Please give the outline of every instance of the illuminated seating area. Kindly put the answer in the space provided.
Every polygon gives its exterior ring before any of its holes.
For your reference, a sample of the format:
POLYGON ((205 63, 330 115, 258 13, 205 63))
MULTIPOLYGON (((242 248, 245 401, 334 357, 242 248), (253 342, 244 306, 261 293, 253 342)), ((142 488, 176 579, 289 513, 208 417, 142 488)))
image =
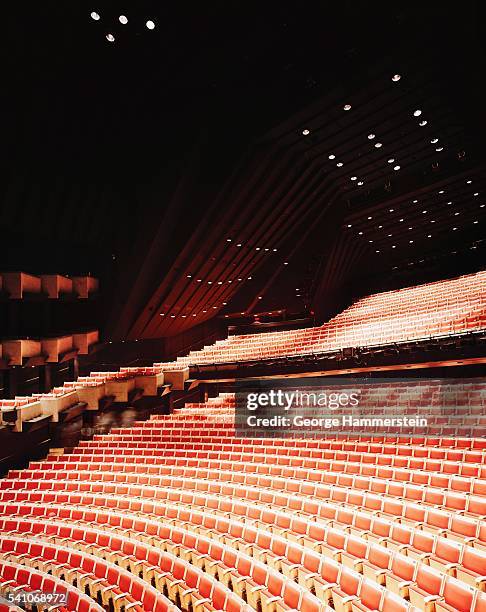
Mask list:
MULTIPOLYGON (((90 598, 93 611, 99 605, 118 610, 257 610, 276 612, 287 610, 324 611, 377 610, 486 611, 486 440, 448 437, 411 438, 394 436, 272 439, 236 439, 234 428, 235 397, 228 393, 204 402, 188 404, 170 415, 157 415, 130 428, 113 428, 110 434, 82 442, 73 451, 31 463, 27 469, 13 470, 0 483, 0 546, 3 559, 0 574, 7 583, 15 568, 14 582, 30 584, 28 576, 17 579, 20 565, 30 573, 48 572, 79 597, 78 590, 90 598)), ((484 407, 485 391, 468 385, 459 392, 477 395, 484 407)), ((371 404, 378 391, 376 387, 367 393, 371 404)))
POLYGON ((352 347, 376 346, 428 338, 454 335, 486 329, 486 271, 450 279, 372 295, 362 298, 326 323, 318 327, 297 330, 233 336, 198 351, 193 351, 171 363, 156 364, 167 370, 198 364, 226 363, 321 353, 352 347))

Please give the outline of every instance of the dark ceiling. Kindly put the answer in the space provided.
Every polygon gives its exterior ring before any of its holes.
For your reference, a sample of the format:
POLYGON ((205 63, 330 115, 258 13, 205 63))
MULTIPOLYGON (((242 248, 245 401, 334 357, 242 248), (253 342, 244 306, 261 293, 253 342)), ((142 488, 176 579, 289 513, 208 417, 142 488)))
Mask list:
POLYGON ((411 265, 415 277, 452 274, 484 265, 485 123, 482 80, 485 73, 484 16, 481 3, 463 2, 448 9, 443 2, 226 2, 99 2, 47 2, 10 9, 3 22, 4 70, 0 220, 4 249, 3 268, 42 272, 89 272, 100 276, 104 290, 105 333, 111 338, 149 338, 177 333, 219 314, 282 308, 298 311, 314 308, 322 316, 360 291, 409 282, 411 265), (155 22, 155 30, 146 29, 147 18, 155 22), (118 22, 119 15, 127 15, 128 24, 118 22))

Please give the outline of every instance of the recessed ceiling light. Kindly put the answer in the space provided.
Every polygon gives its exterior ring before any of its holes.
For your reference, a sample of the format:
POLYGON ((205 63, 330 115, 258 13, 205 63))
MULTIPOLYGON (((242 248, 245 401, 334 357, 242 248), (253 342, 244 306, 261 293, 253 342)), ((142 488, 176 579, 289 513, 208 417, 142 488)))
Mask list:
POLYGON ((422 213, 425 214, 427 213, 427 210, 423 210, 422 213))
POLYGON ((241 247, 242 245, 243 244, 239 243, 235 245, 238 247, 241 247))
POLYGON ((231 242, 233 240, 231 238, 227 238, 227 242, 231 242))
POLYGON ((267 252, 269 251, 269 248, 265 248, 264 251, 267 252))
POLYGON ((478 224, 478 220, 476 220, 472 223, 477 224, 478 224))
POLYGON ((232 280, 228 280, 228 282, 230 285, 233 281, 232 280))
POLYGON ((484 208, 485 206, 485 204, 481 204, 480 207, 480 208, 484 208))
POLYGON ((390 214, 392 212, 394 212, 394 209, 389 209, 390 214))
POLYGON ((400 170, 400 165, 395 165, 393 169, 396 171, 400 170))
POLYGON ((120 15, 119 18, 120 23, 124 25, 126 25, 128 22, 128 18, 124 15, 120 15))
POLYGON ((188 279, 192 278, 192 275, 187 275, 187 278, 190 278, 188 279))
POLYGON ((222 285, 223 284, 222 281, 218 281, 218 285, 222 285))
POLYGON ((373 243, 373 240, 369 240, 369 243, 373 243))
POLYGON ((153 30, 155 28, 155 24, 152 20, 148 20, 146 23, 146 27, 150 30, 153 30))
POLYGON ((436 152, 441 152, 443 149, 443 147, 437 147, 436 150, 436 152))
POLYGON ((376 250, 376 253, 380 253, 380 251, 378 250, 376 250))
POLYGON ((388 237, 392 237, 392 234, 388 234, 388 237))
POLYGON ((453 231, 456 231, 457 229, 457 227, 453 227, 453 231))
POLYGON ((396 249, 396 245, 392 245, 393 250, 395 247, 396 249))
POLYGON ((249 278, 248 276, 248 280, 252 280, 252 279, 251 275, 249 278))
POLYGON ((352 108, 350 104, 345 104, 343 108, 346 111, 352 110, 350 109, 352 108))
POLYGON ((455 212, 454 215, 454 216, 458 216, 460 213, 459 212, 455 212))
POLYGON ((477 192, 476 192, 472 195, 477 196, 480 194, 477 192))
POLYGON ((90 15, 92 19, 96 21, 100 20, 100 16, 97 12, 93 11, 90 15))
POLYGON ((350 228, 352 227, 352 224, 348 224, 347 227, 350 228))
POLYGON ((393 158, 391 158, 386 161, 390 164, 394 162, 396 160, 393 158))
POLYGON ((374 144, 375 148, 381 148, 383 146, 382 143, 378 142, 374 144))
POLYGON ((375 138, 375 134, 371 133, 368 135, 368 139, 372 140, 373 139, 375 138))
POLYGON ((363 181, 358 181, 357 185, 358 184, 360 186, 362 186, 364 184, 363 181))
POLYGON ((257 248, 254 250, 259 251, 261 250, 260 247, 255 247, 257 248))
POLYGON ((444 193, 444 190, 441 190, 437 193, 442 194, 444 193))
POLYGON ((106 35, 106 39, 110 42, 114 42, 115 40, 114 36, 110 33, 106 35))
POLYGON ((405 220, 402 218, 400 218, 399 221, 402 222, 405 220))
POLYGON ((338 167, 342 167, 343 165, 343 163, 341 162, 339 162, 335 165, 338 167))
POLYGON ((397 82, 401 79, 401 75, 400 74, 396 74, 392 76, 392 80, 393 82, 397 82))
POLYGON ((471 184, 472 183, 472 179, 471 181, 470 179, 466 181, 467 184, 471 184))
POLYGON ((175 318, 175 315, 171 315, 171 318, 175 318))
POLYGON ((212 283, 212 281, 208 281, 208 285, 211 285, 212 283))
POLYGON ((436 138, 431 139, 431 144, 436 144, 438 142, 438 138, 434 137, 436 138))
POLYGON ((409 243, 412 244, 413 242, 413 240, 410 240, 409 243))
POLYGON ((429 238, 433 237, 429 234, 429 235, 426 236, 429 238))
POLYGON ((360 235, 363 235, 363 232, 361 231, 357 233, 360 235))
POLYGON ((411 226, 407 228, 409 229, 407 230, 411 230, 414 228, 411 226))
POLYGON ((368 220, 371 220, 372 218, 372 216, 368 216, 368 220))
POLYGON ((288 262, 283 262, 283 265, 288 265, 288 262))
POLYGON ((277 252, 277 248, 273 248, 272 250, 273 252, 277 252))
POLYGON ((357 177, 355 176, 351 176, 353 177, 350 177, 352 181, 356 181, 357 179, 357 177))
POLYGON ((211 307, 214 309, 217 309, 217 307, 215 306, 211 307))
POLYGON ((413 200, 414 205, 416 203, 418 203, 418 200, 413 200))
POLYGON ((186 318, 186 315, 181 315, 182 318, 186 318))
POLYGON ((308 129, 304 129, 302 132, 303 135, 305 136, 310 134, 310 131, 308 129))
POLYGON ((430 223, 435 223, 435 220, 431 220, 430 223))
POLYGON ((422 127, 427 125, 427 121, 425 120, 423 120, 419 122, 419 126, 421 126, 422 127))
POLYGON ((331 160, 335 159, 336 156, 334 154, 330 154, 328 158, 331 160))
POLYGON ((160 316, 165 316, 165 313, 160 313, 160 316))
POLYGON ((416 117, 420 116, 422 112, 422 111, 418 109, 414 111, 413 115, 416 117))
POLYGON ((197 315, 197 313, 195 313, 191 316, 196 317, 197 315))

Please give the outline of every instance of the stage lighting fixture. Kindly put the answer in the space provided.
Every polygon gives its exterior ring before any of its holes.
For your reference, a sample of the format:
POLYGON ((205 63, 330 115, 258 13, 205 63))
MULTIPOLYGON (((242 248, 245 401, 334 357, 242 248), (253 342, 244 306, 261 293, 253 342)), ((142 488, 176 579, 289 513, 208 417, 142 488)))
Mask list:
POLYGON ((126 25, 128 22, 128 18, 124 15, 120 15, 119 18, 120 23, 124 25, 126 25))
POLYGON ((443 149, 443 147, 437 147, 436 150, 436 152, 441 152, 443 149))
POLYGON ((416 117, 420 116, 422 112, 422 111, 418 109, 414 111, 413 115, 416 117))
POLYGON ((397 74, 396 74, 392 76, 392 80, 393 82, 397 82, 401 79, 401 75, 397 74))
POLYGON ((352 110, 350 109, 352 108, 350 104, 345 104, 343 108, 346 111, 352 110))
POLYGON ((368 135, 368 139, 372 140, 373 139, 375 138, 375 134, 372 133, 368 135))
POLYGON ((396 165, 395 167, 394 165, 394 170, 396 171, 400 170, 400 165, 396 165))
POLYGON ((387 161, 389 164, 394 163, 395 159, 393 158, 388 159, 387 161))
POLYGON ((438 138, 434 138, 430 140, 431 144, 436 144, 438 142, 438 138))
POLYGON ((304 129, 302 132, 302 133, 304 136, 309 135, 310 131, 308 129, 304 129))
POLYGON ((146 23, 146 27, 150 30, 153 30, 155 28, 155 24, 152 20, 148 20, 146 23))
POLYGON ((419 122, 419 126, 421 126, 422 127, 427 125, 427 121, 425 120, 423 120, 419 122))
POLYGON ((331 160, 335 159, 335 155, 334 154, 330 154, 328 158, 331 160))
POLYGON ((100 20, 100 16, 97 12, 93 11, 90 16, 91 16, 92 19, 96 21, 100 20))
POLYGON ((341 162, 339 162, 335 165, 338 167, 342 167, 343 165, 343 163, 341 162))
POLYGON ((382 143, 378 142, 373 145, 377 148, 381 148, 382 147, 382 143))
POLYGON ((110 42, 114 42, 115 40, 114 36, 110 33, 106 35, 106 39, 110 42))

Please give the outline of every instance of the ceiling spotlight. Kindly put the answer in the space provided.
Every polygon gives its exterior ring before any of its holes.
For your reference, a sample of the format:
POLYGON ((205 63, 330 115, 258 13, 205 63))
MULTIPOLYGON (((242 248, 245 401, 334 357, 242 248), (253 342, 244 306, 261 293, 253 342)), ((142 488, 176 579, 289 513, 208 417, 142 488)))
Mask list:
POLYGON ((355 176, 351 176, 353 177, 350 177, 352 181, 356 181, 357 179, 357 177, 355 176))
POLYGON ((392 237, 392 234, 388 234, 388 237, 392 237))
POLYGON ((409 243, 412 244, 413 242, 413 240, 410 240, 409 243))
POLYGON ((92 19, 96 21, 100 20, 100 16, 97 12, 93 11, 90 15, 92 19))
POLYGON ((267 252, 269 251, 269 248, 265 248, 264 251, 267 252))
POLYGON ((478 220, 476 220, 472 223, 477 224, 478 224, 478 220))
POLYGON ((399 221, 399 222, 403 222, 404 220, 404 218, 400 218, 399 221))
POLYGON ((395 165, 393 169, 396 171, 400 170, 400 165, 395 165))
POLYGON ((175 318, 175 315, 171 315, 171 318, 175 318))
POLYGON ((476 192, 472 195, 477 196, 480 194, 477 192, 476 192))
POLYGON ((373 240, 369 240, 369 243, 373 243, 373 240))
POLYGON ((283 265, 288 265, 288 262, 283 262, 283 265))
POLYGON ((453 227, 453 231, 456 231, 457 229, 457 227, 453 227))
POLYGON ((272 250, 273 252, 277 252, 277 248, 273 248, 272 250))
POLYGON ((357 233, 360 235, 363 235, 363 232, 361 231, 357 233))
POLYGON ((437 193, 442 194, 444 193, 444 190, 441 190, 437 193))
POLYGON ((218 281, 218 285, 222 285, 223 284, 222 281, 218 281))
POLYGON ((150 30, 153 30, 155 28, 155 24, 152 20, 148 20, 146 23, 146 27, 150 30))
POLYGON ((352 224, 348 224, 347 227, 350 228, 352 227, 352 224))
POLYGON ((357 185, 358 184, 360 186, 362 186, 364 184, 363 181, 358 181, 357 185))
POLYGON ((341 162, 339 162, 335 165, 338 167, 342 167, 343 165, 343 163, 341 162))
POLYGON ((239 243, 235 245, 238 247, 241 247, 242 245, 243 244, 239 243))
POLYGON ((348 111, 352 108, 350 104, 345 104, 343 108, 344 111, 348 111))
POLYGON ((378 228, 381 229, 383 228, 383 225, 379 225, 378 228))
POLYGON ((378 142, 374 144, 375 148, 380 148, 382 147, 382 143, 378 142))
POLYGON ((418 109, 414 111, 413 115, 416 117, 420 116, 422 112, 422 111, 418 109))
POLYGON ((437 147, 436 150, 436 152, 441 152, 443 149, 443 147, 437 147))
POLYGON ((368 135, 368 139, 372 140, 373 139, 375 138, 375 134, 372 133, 368 135))
POLYGON ((165 316, 165 313, 160 313, 160 316, 165 316))
POLYGON ((436 144, 438 142, 438 138, 434 138, 430 140, 431 144, 436 144))
POLYGON ((231 242, 233 240, 231 238, 227 238, 227 242, 231 242))
POLYGON ((368 220, 371 220, 372 218, 372 216, 368 216, 368 220))
POLYGON ((304 129, 302 132, 303 135, 306 136, 310 134, 310 131, 308 129, 304 129))
POLYGON ((187 275, 187 279, 188 277, 189 279, 193 277, 191 275, 187 275))
POLYGON ((414 205, 416 203, 418 203, 418 200, 413 200, 414 205))
POLYGON ((390 164, 394 162, 396 160, 393 158, 391 158, 386 161, 390 164))
POLYGON ((423 210, 422 213, 425 214, 427 213, 427 210, 423 210))
POLYGON ((380 251, 378 250, 376 250, 376 253, 380 253, 380 251))
POLYGON ((419 122, 419 126, 421 126, 422 127, 427 125, 427 121, 425 120, 423 120, 419 122))
POLYGON ((459 212, 455 212, 454 215, 454 216, 458 216, 460 213, 459 212))
POLYGON ((331 160, 335 159, 335 155, 334 154, 330 154, 329 157, 330 161, 331 160))
POLYGON ((466 181, 467 184, 471 184, 472 183, 472 179, 471 181, 470 179, 466 181))
POLYGON ((393 250, 395 247, 396 249, 396 245, 392 245, 393 250))
POLYGON ((390 214, 392 212, 394 212, 394 209, 389 209, 390 214))
POLYGON ((120 15, 119 18, 120 23, 124 25, 126 25, 128 22, 128 18, 124 15, 120 15))
POLYGON ((106 35, 106 39, 110 42, 114 42, 115 39, 114 36, 110 33, 106 35))
POLYGON ((259 251, 261 250, 260 247, 255 247, 257 248, 254 250, 259 251))
POLYGON ((429 235, 426 236, 429 238, 433 237, 429 234, 429 235))
POLYGON ((401 79, 401 75, 397 74, 396 74, 392 76, 392 80, 393 82, 397 82, 401 79))

